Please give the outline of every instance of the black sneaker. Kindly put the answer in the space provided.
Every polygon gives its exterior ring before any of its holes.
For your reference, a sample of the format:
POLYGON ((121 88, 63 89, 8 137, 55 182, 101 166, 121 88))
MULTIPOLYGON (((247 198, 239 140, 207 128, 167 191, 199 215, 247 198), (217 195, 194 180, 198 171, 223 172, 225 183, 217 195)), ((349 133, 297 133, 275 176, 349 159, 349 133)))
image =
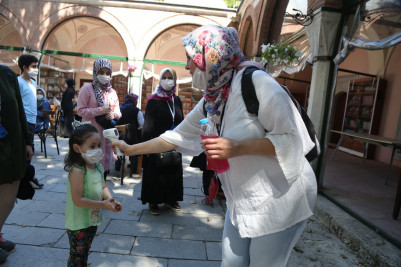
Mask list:
POLYGON ((37 178, 35 178, 30 181, 31 186, 35 189, 42 189, 44 185, 45 184, 39 183, 39 182, 37 178))
POLYGON ((14 249, 15 245, 16 244, 12 242, 4 239, 3 237, 3 233, 0 233, 0 249, 7 251, 12 251, 14 249))
POLYGON ((160 212, 159 208, 157 204, 149 204, 150 213, 153 215, 159 215, 160 213, 160 212))
POLYGON ((9 254, 8 252, 0 248, 0 264, 3 264, 6 260, 9 254))

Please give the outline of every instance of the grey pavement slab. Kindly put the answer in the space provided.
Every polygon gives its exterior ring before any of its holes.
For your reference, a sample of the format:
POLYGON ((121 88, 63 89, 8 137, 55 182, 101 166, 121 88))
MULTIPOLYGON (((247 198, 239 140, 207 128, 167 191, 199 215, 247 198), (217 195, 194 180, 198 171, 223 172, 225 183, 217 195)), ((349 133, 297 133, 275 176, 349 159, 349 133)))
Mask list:
POLYGON ((21 244, 25 244, 43 246, 47 246, 51 247, 60 239, 65 232, 65 230, 55 229, 36 227, 24 227, 12 225, 4 225, 3 232, 7 233, 6 238, 13 241, 14 243, 21 244))
POLYGON ((167 267, 167 260, 162 258, 143 257, 139 256, 125 255, 102 253, 92 252, 94 253, 90 253, 88 261, 91 265, 89 266, 94 267, 94 266, 98 267, 167 267))
POLYGON ((163 212, 163 209, 160 214, 161 215, 156 216, 152 215, 148 211, 144 211, 140 219, 140 222, 146 223, 155 222, 161 222, 170 224, 183 225, 192 225, 196 226, 200 225, 200 218, 197 217, 196 214, 187 213, 179 212, 173 212, 167 211, 163 212))
POLYGON ((172 238, 175 239, 195 240, 212 241, 220 241, 222 237, 223 228, 204 227, 202 226, 192 226, 174 225, 173 227, 173 231, 172 238))
POLYGON ((26 210, 13 210, 7 219, 7 224, 14 224, 26 226, 37 226, 51 214, 52 213, 45 212, 41 212, 26 210))
POLYGON ((139 236, 152 237, 167 238, 171 238, 172 234, 172 225, 160 222, 161 223, 145 223, 133 221, 111 220, 111 221, 103 233, 119 235, 139 236))
POLYGON ((64 249, 45 247, 22 245, 17 245, 16 250, 8 256, 6 263, 1 265, 3 267, 52 267, 66 266, 69 254, 69 249, 64 249))
POLYGON ((45 184, 45 188, 41 190, 36 190, 34 197, 34 200, 48 201, 52 201, 65 202, 67 197, 66 190, 67 186, 65 185, 64 184, 65 189, 64 192, 52 192, 48 190, 46 190, 46 186, 45 184))
POLYGON ((67 183, 58 183, 56 184, 50 185, 45 185, 45 187, 49 187, 48 189, 46 188, 47 191, 59 193, 64 193, 65 195, 65 197, 64 202, 66 198, 67 188, 67 183))
POLYGON ((187 266, 194 267, 219 267, 221 266, 221 262, 219 261, 205 261, 187 260, 183 260, 169 259, 168 262, 168 267, 189 267, 187 266))
POLYGON ((102 234, 100 234, 96 236, 95 237, 92 244, 91 251, 102 252, 107 253, 128 254, 131 252, 134 242, 135 238, 130 236, 113 235, 100 233, 102 234))
POLYGON ((184 194, 187 195, 200 196, 204 196, 203 192, 199 189, 201 188, 184 188, 184 194))
POLYGON ((206 244, 207 256, 208 260, 216 260, 221 261, 222 259, 222 243, 220 242, 206 242, 206 244))
POLYGON ((28 206, 21 210, 44 212, 55 213, 64 214, 65 210, 65 203, 60 201, 50 201, 34 200, 31 205, 28 206))
POLYGON ((132 255, 145 256, 159 257, 164 258, 187 259, 195 259, 206 260, 206 254, 205 243, 202 241, 176 240, 170 239, 148 238, 149 237, 137 237, 135 241, 134 247, 131 253, 132 255))
POLYGON ((65 229, 65 216, 62 214, 51 214, 45 218, 38 226, 44 227, 51 228, 65 229))

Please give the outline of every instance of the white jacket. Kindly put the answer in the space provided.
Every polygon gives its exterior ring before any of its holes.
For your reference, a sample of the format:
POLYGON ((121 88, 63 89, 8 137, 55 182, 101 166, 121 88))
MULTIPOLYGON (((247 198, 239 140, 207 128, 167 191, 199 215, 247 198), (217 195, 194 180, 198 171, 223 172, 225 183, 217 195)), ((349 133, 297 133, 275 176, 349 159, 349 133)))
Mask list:
MULTIPOLYGON (((230 166, 228 171, 219 175, 226 198, 232 222, 239 230, 240 236, 252 238, 282 231, 311 216, 317 192, 316 179, 313 171, 309 163, 304 156, 314 145, 310 139, 306 128, 299 113, 285 91, 281 87, 271 76, 262 71, 254 71, 252 78, 260 105, 258 116, 252 115, 247 112, 241 93, 241 81, 243 70, 234 75, 223 121, 221 136, 229 139, 240 140, 267 138, 273 143, 277 156, 241 156, 228 159, 230 166)), ((165 140, 178 146, 177 150, 185 154, 198 155, 202 150, 201 145, 199 120, 203 118, 203 99, 187 116, 185 120, 172 131, 167 132, 160 137, 165 140)))

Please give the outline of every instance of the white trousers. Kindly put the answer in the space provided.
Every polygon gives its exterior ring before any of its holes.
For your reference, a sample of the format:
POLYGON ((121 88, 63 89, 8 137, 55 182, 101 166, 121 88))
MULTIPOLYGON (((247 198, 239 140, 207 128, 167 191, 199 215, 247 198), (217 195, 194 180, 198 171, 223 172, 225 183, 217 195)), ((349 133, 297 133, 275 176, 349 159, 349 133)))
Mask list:
POLYGON ((307 219, 283 231, 255 238, 241 238, 238 230, 231 222, 228 210, 225 219, 225 223, 223 232, 222 251, 222 267, 282 267, 286 266, 288 259, 293 248, 299 239, 305 227, 307 219))

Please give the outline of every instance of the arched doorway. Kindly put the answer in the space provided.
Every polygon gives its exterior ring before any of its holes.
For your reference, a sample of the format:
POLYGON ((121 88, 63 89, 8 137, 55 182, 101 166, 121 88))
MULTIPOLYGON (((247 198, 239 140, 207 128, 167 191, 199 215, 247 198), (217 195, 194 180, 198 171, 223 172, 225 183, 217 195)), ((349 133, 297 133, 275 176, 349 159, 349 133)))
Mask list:
POLYGON ((11 22, 7 18, 0 14, 0 42, 1 46, 0 61, 3 65, 7 65, 17 73, 20 73, 19 69, 17 65, 14 61, 20 54, 23 49, 23 43, 21 38, 17 30, 11 22))
POLYGON ((159 74, 161 70, 168 67, 176 70, 177 74, 178 94, 182 100, 184 115, 190 112, 192 109, 201 98, 201 94, 192 90, 192 78, 188 71, 185 69, 186 61, 185 51, 182 45, 181 39, 187 34, 191 32, 200 25, 177 25, 162 32, 151 42, 145 55, 142 84, 142 92, 141 107, 143 112, 145 112, 147 100, 159 83, 159 74))
POLYGON ((92 81, 92 75, 93 63, 97 58, 104 57, 108 58, 112 62, 113 68, 113 73, 112 86, 116 90, 121 103, 127 91, 128 78, 127 67, 127 48, 120 34, 109 24, 101 19, 85 16, 79 16, 64 21, 60 23, 50 32, 42 46, 42 51, 40 79, 40 86, 46 90, 49 98, 55 97, 59 98, 64 87, 66 78, 74 78, 79 86, 92 81))

